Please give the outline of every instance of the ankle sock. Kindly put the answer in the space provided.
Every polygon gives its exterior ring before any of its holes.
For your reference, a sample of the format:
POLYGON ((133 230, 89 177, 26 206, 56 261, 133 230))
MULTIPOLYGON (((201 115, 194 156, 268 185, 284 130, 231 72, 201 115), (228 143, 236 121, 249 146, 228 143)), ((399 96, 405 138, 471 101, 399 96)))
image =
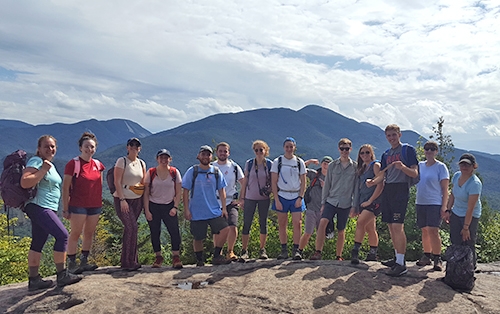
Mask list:
POLYGON ((71 262, 76 262, 76 254, 68 254, 67 257, 71 262))
POLYGON ((32 278, 37 277, 39 274, 39 266, 29 266, 29 277, 32 278))
POLYGON ((403 254, 397 253, 396 256, 396 263, 398 263, 400 265, 405 265, 405 259, 404 261, 405 254, 403 254))
POLYGON ((375 254, 377 254, 378 247, 376 246, 370 246, 369 254, 377 255, 375 254))
POLYGON ((429 258, 431 258, 431 253, 430 252, 428 253, 424 252, 424 255, 428 257, 429 258))
POLYGON ((288 251, 286 242, 285 244, 281 244, 281 248, 282 252, 287 251, 288 251))
POLYGON ((66 268, 64 266, 66 265, 63 263, 57 263, 55 264, 56 268, 56 271, 59 272, 60 272, 66 268))
POLYGON ((197 261, 203 261, 203 251, 198 251, 200 252, 194 252, 196 257, 197 261))
POLYGON ((214 257, 217 257, 221 255, 222 247, 215 247, 214 250, 214 257))

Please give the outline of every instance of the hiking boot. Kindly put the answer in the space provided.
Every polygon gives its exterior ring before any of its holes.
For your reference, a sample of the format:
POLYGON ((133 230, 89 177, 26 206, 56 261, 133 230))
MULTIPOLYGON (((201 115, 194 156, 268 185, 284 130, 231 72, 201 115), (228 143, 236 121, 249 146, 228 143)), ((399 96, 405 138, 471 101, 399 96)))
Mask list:
POLYGON ((278 260, 287 259, 289 257, 288 252, 289 251, 282 251, 277 257, 278 260))
POLYGON ((351 264, 357 265, 358 263, 359 265, 359 252, 360 251, 352 249, 354 250, 351 251, 352 258, 351 256, 351 264))
MULTIPOLYGON (((98 267, 98 266, 94 264, 90 264, 89 265, 88 260, 86 257, 82 257, 81 256, 79 269, 81 272, 86 271, 93 271, 97 269, 98 267)), ((77 274, 76 272, 75 274, 77 274)))
POLYGON ((249 259, 249 255, 247 250, 242 250, 240 257, 241 260, 244 260, 249 259))
POLYGON ((73 274, 80 274, 84 271, 77 265, 76 261, 73 261, 69 260, 67 267, 68 271, 73 274))
POLYGON ((382 261, 381 264, 388 267, 392 268, 396 263, 396 259, 394 258, 386 261, 382 261))
POLYGON ((345 260, 340 256, 336 256, 336 260, 341 261, 345 260))
POLYGON ((294 261, 295 260, 302 260, 302 250, 296 250, 292 257, 294 261))
POLYGON ((229 259, 231 261, 236 261, 238 258, 236 254, 232 251, 231 251, 227 253, 227 259, 229 259))
POLYGON ((434 261, 433 270, 436 271, 442 271, 443 269, 442 260, 441 262, 441 257, 439 255, 435 255, 437 256, 434 256, 434 261))
POLYGON ((205 261, 199 260, 196 262, 196 266, 198 267, 201 267, 205 265, 204 262, 205 261))
POLYGON ((388 276, 397 277, 401 276, 407 273, 408 271, 405 265, 401 265, 397 263, 395 263, 395 265, 386 273, 388 276))
POLYGON ((231 263, 231 260, 225 258, 224 256, 220 255, 218 256, 213 258, 212 261, 212 265, 222 265, 231 263))
POLYGON ((152 265, 152 268, 160 268, 164 260, 164 259, 160 254, 158 257, 157 255, 155 261, 152 265))
POLYGON ((322 258, 322 253, 320 251, 316 251, 310 258, 310 260, 321 260, 322 258))
POLYGON ((366 258, 365 261, 377 261, 377 256, 376 254, 372 254, 368 253, 366 258))
POLYGON ((430 258, 426 255, 424 254, 416 263, 417 266, 427 266, 432 264, 432 262, 430 258))
POLYGON ((179 256, 178 255, 174 255, 172 259, 172 262, 173 268, 178 269, 182 269, 183 267, 183 265, 181 260, 179 256))
POLYGON ((76 275, 72 273, 71 273, 66 269, 63 270, 57 273, 57 286, 60 287, 73 284, 79 282, 84 277, 81 275, 76 275))
POLYGON ((51 280, 43 280, 40 275, 35 276, 37 277, 31 277, 29 278, 28 289, 30 291, 40 290, 49 288, 53 286, 53 281, 51 280))
POLYGON ((267 256, 266 250, 267 249, 263 248, 261 250, 260 248, 259 255, 259 259, 264 259, 262 260, 268 259, 268 254, 267 256))

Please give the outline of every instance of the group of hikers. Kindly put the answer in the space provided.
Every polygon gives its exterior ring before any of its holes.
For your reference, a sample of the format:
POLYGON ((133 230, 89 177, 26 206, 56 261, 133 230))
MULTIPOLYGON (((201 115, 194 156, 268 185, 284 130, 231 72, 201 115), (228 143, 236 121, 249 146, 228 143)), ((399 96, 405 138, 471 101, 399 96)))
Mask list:
MULTIPOLYGON (((316 231, 315 251, 310 260, 321 260, 328 227, 334 220, 337 232, 336 259, 341 261, 348 218, 357 216, 355 242, 351 254, 351 263, 358 265, 362 241, 367 233, 370 248, 365 261, 377 261, 378 238, 375 218, 382 214, 382 221, 388 224, 395 255, 392 260, 381 262, 388 268, 387 275, 397 277, 407 273, 405 258, 406 242, 404 223, 411 185, 417 185, 416 205, 417 225, 422 231, 423 256, 416 263, 420 266, 432 265, 435 271, 442 271, 440 228, 442 220, 450 223, 450 239, 453 244, 466 244, 474 249, 481 206, 479 199, 482 186, 474 172, 477 167, 475 156, 466 152, 459 159, 459 171, 454 174, 450 193, 448 168, 436 158, 439 146, 430 140, 423 145, 426 160, 418 162, 415 147, 401 142, 401 130, 396 124, 386 126, 385 135, 390 145, 379 160, 375 159, 374 148, 369 144, 362 144, 355 160, 350 157, 353 148, 350 139, 342 138, 338 143, 339 158, 334 159, 329 156, 305 161, 295 155, 297 144, 294 138, 288 136, 283 143, 283 154, 272 161, 268 159, 270 148, 264 140, 257 140, 252 143, 253 157, 247 160, 243 169, 230 158, 230 144, 220 142, 215 149, 207 145, 200 146, 197 156, 199 163, 189 168, 183 176, 172 164, 172 154, 165 148, 158 150, 156 157, 157 165, 148 169, 139 157, 141 142, 137 137, 127 140, 127 155, 117 159, 112 172, 114 207, 124 227, 121 256, 121 268, 127 272, 139 269, 137 241, 139 216, 144 212, 150 228, 152 244, 156 257, 152 267, 161 267, 164 261, 161 250, 160 237, 162 220, 170 234, 172 253, 172 266, 178 269, 183 267, 180 257, 179 205, 182 198, 184 218, 189 221, 197 267, 205 264, 203 243, 210 225, 214 246, 212 265, 220 265, 256 257, 266 259, 267 224, 269 208, 277 212, 281 250, 277 258, 301 260, 312 234, 316 231), (260 232, 260 249, 258 253, 248 251, 251 226, 257 209, 260 232), (243 212, 242 249, 238 256, 234 250, 238 235, 239 210, 243 212), (293 237, 291 255, 287 247, 288 214, 292 219, 293 237), (302 235, 302 217, 305 210, 305 227, 302 235), (318 170, 307 168, 312 164, 320 166, 318 170), (227 243, 227 255, 221 253, 227 243)), ((57 150, 56 139, 48 134, 39 139, 36 155, 28 161, 21 180, 22 188, 37 187, 37 195, 26 203, 25 211, 32 224, 32 242, 28 256, 29 272, 29 290, 45 289, 54 285, 51 280, 41 278, 38 272, 42 249, 50 233, 55 238, 54 251, 58 287, 82 280, 81 272, 95 270, 97 266, 88 262, 93 237, 102 209, 102 188, 105 166, 93 157, 98 143, 94 134, 85 132, 78 141, 81 154, 68 162, 62 180, 51 162, 57 150), (70 235, 56 214, 62 199, 63 217, 70 220, 71 230, 70 235), (78 241, 83 232, 81 254, 77 262, 78 241)))

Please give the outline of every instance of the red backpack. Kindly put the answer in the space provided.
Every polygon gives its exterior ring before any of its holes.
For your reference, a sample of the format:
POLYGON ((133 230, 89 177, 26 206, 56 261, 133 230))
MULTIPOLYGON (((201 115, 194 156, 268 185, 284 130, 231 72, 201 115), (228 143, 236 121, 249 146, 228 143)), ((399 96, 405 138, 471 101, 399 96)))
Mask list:
MULTIPOLYGON (((157 176, 157 171, 156 167, 153 167, 148 170, 149 171, 150 179, 149 185, 150 191, 149 189, 150 196, 151 194, 153 182, 154 177, 157 176)), ((170 166, 169 171, 172 178, 172 180, 174 183, 174 192, 175 190, 175 185, 177 176, 176 173, 176 168, 172 166, 170 166)), ((175 192, 174 195, 175 197, 175 192)))

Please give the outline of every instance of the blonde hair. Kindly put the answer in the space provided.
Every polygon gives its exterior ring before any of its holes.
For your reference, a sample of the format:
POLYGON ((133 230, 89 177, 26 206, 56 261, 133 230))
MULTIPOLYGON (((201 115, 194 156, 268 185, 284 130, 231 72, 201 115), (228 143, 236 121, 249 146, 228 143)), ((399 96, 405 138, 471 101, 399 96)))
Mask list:
POLYGON ((262 140, 255 140, 252 144, 252 149, 254 150, 257 145, 262 146, 263 146, 266 152, 265 155, 265 157, 268 157, 270 152, 270 148, 266 142, 262 140))
POLYGON ((36 155, 36 156, 40 157, 40 154, 39 150, 42 146, 42 144, 45 140, 50 139, 52 139, 55 143, 57 147, 57 140, 51 135, 42 135, 38 140, 36 155))

